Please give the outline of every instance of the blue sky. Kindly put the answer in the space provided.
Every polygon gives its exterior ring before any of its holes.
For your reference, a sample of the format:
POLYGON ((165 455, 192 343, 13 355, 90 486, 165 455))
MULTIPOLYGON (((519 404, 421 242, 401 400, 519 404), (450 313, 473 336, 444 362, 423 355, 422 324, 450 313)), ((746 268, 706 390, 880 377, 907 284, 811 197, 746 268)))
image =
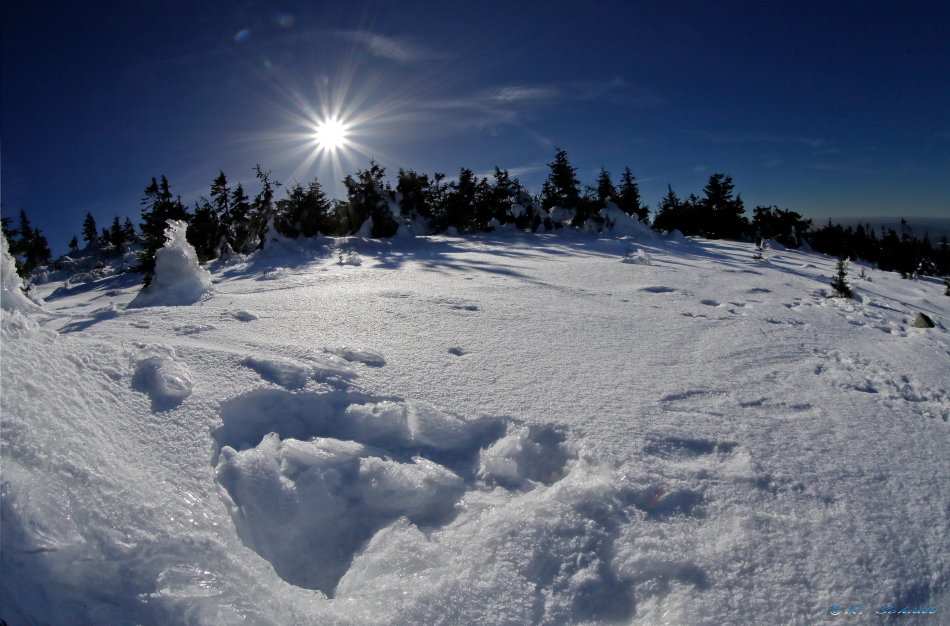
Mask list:
POLYGON ((342 197, 340 179, 376 158, 394 177, 398 167, 454 176, 462 166, 487 175, 496 165, 510 170, 532 191, 539 189, 556 146, 566 150, 582 181, 592 184, 602 165, 618 177, 627 165, 640 181, 642 196, 654 207, 669 183, 680 196, 699 193, 712 172, 731 174, 748 207, 776 204, 814 218, 867 216, 950 217, 950 6, 945 3, 790 3, 782 6, 749 2, 578 3, 460 2, 184 2, 4 3, 2 11, 2 214, 16 218, 22 208, 61 253, 88 211, 104 226, 116 215, 138 222, 142 192, 152 177, 164 174, 188 205, 205 193, 219 170, 255 191, 252 168, 258 162, 283 184, 318 178, 331 195, 342 197), (342 115, 351 123, 351 147, 332 156, 313 153, 313 123, 327 113, 342 115))

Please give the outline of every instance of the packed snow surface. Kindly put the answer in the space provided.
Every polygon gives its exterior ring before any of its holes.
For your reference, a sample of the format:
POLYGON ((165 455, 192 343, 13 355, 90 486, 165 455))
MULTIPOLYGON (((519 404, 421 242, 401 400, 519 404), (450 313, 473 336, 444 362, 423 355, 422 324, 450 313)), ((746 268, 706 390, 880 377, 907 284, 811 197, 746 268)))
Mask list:
POLYGON ((8 624, 253 624, 281 626, 320 624, 810 624, 861 619, 904 624, 947 624, 950 603, 950 300, 937 279, 910 280, 867 268, 871 281, 853 279, 857 300, 827 298, 836 260, 813 253, 771 247, 767 262, 753 260, 753 245, 647 234, 632 220, 620 238, 573 232, 537 235, 512 231, 476 236, 269 240, 265 250, 199 267, 174 226, 151 288, 139 293, 135 275, 41 286, 42 307, 20 298, 4 256, 2 330, 2 533, 0 537, 0 616, 8 624), (936 608, 936 613, 867 617, 883 607, 936 608), (830 615, 830 606, 864 606, 864 617, 830 615), (933 319, 937 328, 913 328, 919 311, 933 319))

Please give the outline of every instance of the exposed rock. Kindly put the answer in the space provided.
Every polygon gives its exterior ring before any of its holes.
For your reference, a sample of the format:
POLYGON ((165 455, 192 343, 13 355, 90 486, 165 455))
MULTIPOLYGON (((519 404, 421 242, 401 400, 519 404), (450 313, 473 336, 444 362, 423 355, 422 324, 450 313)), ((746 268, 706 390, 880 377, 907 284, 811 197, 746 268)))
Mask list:
POLYGON ((915 322, 913 326, 916 328, 935 328, 935 323, 928 316, 922 313, 918 313, 915 322))

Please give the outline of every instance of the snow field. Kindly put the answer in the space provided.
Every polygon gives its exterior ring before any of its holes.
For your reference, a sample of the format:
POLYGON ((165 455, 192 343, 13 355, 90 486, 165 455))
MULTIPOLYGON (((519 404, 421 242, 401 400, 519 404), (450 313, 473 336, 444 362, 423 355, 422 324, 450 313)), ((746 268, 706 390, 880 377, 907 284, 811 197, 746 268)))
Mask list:
MULTIPOLYGON (((876 271, 872 283, 854 281, 860 302, 825 299, 835 261, 812 253, 771 250, 769 263, 752 262, 752 245, 726 242, 508 233, 495 236, 328 240, 324 252, 282 253, 278 247, 214 269, 214 294, 184 307, 124 308, 134 294, 117 277, 48 297, 44 315, 3 314, 3 462, 2 616, 8 623, 379 624, 536 623, 813 624, 827 619, 828 605, 946 605, 950 582, 950 410, 947 324, 950 302, 936 281, 907 281, 876 271), (632 243, 652 264, 618 263, 632 243), (932 316, 939 328, 912 329, 917 310, 932 316), (341 248, 359 255, 362 265, 338 264, 341 248), (274 266, 288 269, 275 280, 252 281, 274 266)), ((902 616, 900 623, 940 623, 938 616, 902 616)))

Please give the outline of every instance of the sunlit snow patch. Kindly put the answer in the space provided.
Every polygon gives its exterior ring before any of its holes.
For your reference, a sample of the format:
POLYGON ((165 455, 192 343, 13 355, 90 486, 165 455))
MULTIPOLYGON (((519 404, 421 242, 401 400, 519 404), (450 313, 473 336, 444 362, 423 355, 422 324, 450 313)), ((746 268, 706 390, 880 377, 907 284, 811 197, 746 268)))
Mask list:
POLYGON ((193 247, 186 239, 187 224, 182 221, 169 220, 165 234, 167 241, 164 247, 156 251, 155 273, 149 286, 141 290, 128 305, 129 308, 151 306, 181 306, 194 304, 213 288, 210 273, 199 266, 197 256, 193 247))

